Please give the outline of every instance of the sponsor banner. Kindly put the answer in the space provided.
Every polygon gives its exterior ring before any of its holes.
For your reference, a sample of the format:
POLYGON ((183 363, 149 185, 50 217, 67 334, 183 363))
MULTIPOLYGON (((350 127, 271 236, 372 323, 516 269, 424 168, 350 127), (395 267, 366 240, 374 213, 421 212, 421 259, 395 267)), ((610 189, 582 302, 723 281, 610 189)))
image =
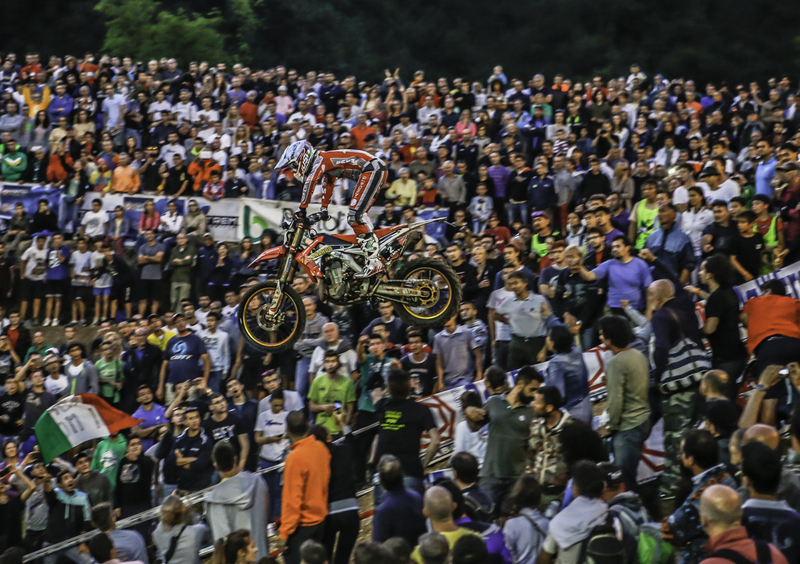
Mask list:
POLYGON ((17 203, 22 203, 28 215, 32 217, 38 208, 38 201, 43 198, 47 199, 51 210, 55 213, 59 213, 61 198, 61 189, 48 186, 39 186, 14 184, 4 183, 0 189, 0 219, 10 220, 14 213, 14 208, 17 203))
POLYGON ((735 290, 739 298, 741 304, 752 298, 760 295, 759 288, 764 282, 773 279, 778 279, 785 285, 788 295, 796 299, 800 299, 800 261, 782 268, 775 272, 768 274, 746 283, 736 286, 735 290))
MULTIPOLYGON (((421 221, 448 216, 448 209, 444 208, 437 210, 431 208, 427 208, 420 211, 416 214, 419 220, 421 221)), ((439 240, 444 237, 445 231, 447 226, 443 222, 425 225, 425 234, 439 240)))
POLYGON ((177 204, 179 213, 184 215, 188 209, 188 200, 193 199, 198 202, 202 211, 206 214, 208 229, 217 241, 226 241, 231 242, 240 240, 237 234, 241 204, 238 199, 224 199, 213 203, 202 198, 173 198, 166 196, 131 195, 111 194, 101 197, 99 193, 88 193, 82 205, 81 216, 91 209, 92 200, 99 198, 103 204, 103 209, 109 213, 109 218, 113 217, 114 209, 119 205, 125 209, 125 216, 131 223, 134 230, 138 230, 139 221, 146 202, 153 201, 158 212, 162 214, 166 212, 168 202, 174 199, 177 204))
MULTIPOLYGON (((264 230, 270 229, 278 233, 282 231, 281 224, 284 219, 290 219, 299 206, 296 202, 290 202, 271 200, 261 200, 250 198, 241 198, 240 203, 240 219, 237 232, 240 239, 246 236, 258 239, 264 230)), ((327 221, 318 223, 314 227, 318 232, 333 233, 339 233, 344 227, 348 232, 350 229, 346 219, 349 208, 347 206, 331 205, 328 209, 330 217, 327 221)), ((314 212, 315 210, 308 210, 309 214, 314 212)))

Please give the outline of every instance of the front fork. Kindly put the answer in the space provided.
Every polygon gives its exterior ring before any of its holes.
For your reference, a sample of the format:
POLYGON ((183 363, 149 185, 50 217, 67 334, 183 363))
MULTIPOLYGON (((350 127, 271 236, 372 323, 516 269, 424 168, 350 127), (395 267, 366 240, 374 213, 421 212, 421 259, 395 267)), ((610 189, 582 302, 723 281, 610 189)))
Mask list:
POLYGON ((266 315, 268 321, 274 321, 276 315, 280 309, 283 296, 283 289, 285 284, 291 284, 296 268, 295 255, 305 233, 305 229, 301 226, 296 229, 291 243, 287 253, 280 266, 276 289, 266 315))

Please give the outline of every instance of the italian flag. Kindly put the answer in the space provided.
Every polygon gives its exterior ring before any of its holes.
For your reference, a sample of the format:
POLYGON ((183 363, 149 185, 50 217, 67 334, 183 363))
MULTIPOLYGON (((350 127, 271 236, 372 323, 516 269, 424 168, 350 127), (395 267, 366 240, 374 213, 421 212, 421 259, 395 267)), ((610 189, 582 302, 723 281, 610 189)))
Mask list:
POLYGON ((123 412, 112 407, 101 398, 93 394, 78 394, 63 398, 47 410, 35 424, 34 430, 39 448, 45 461, 48 462, 72 448, 94 439, 103 438, 143 422, 142 420, 134 418, 123 412))

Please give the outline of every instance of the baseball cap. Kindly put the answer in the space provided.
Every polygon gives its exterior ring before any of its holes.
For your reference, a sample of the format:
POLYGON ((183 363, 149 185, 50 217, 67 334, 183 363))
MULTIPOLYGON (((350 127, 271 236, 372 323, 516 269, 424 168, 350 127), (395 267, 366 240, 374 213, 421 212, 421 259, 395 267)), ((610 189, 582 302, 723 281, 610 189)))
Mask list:
POLYGON ((711 166, 712 167, 707 167, 702 170, 699 176, 700 179, 712 176, 719 176, 719 172, 718 171, 715 167, 711 166))
POLYGON ((800 169, 797 162, 789 161, 775 168, 778 170, 783 171, 796 171, 800 169))
POLYGON ((209 232, 206 232, 203 236, 203 238, 212 238, 213 240, 213 235, 209 232))
POLYGON ((625 482, 624 479, 622 469, 614 463, 608 462, 602 462, 597 464, 597 468, 602 472, 605 487, 613 488, 625 482))

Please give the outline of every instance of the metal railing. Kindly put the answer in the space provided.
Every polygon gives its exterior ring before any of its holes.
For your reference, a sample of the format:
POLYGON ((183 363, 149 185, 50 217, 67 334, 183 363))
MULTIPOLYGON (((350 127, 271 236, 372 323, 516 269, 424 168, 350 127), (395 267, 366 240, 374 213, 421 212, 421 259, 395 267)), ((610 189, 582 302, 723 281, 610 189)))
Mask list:
MULTIPOLYGON (((95 529, 93 530, 49 546, 28 554, 24 557, 23 562, 30 562, 68 549, 88 541, 100 532, 95 529)), ((120 529, 130 528, 140 524, 160 517, 160 505, 117 522, 115 528, 120 529)), ((201 503, 207 494, 214 489, 217 485, 192 493, 182 498, 184 504, 194 506, 201 503)), ((260 475, 284 469, 284 463, 265 469, 256 471, 255 474, 260 475)), ((379 421, 351 433, 355 436, 375 428, 379 426, 379 421)), ((431 465, 438 464, 450 457, 450 452, 438 456, 432 460, 431 465)), ((356 493, 358 498, 362 497, 372 492, 375 487, 369 487, 356 493)), ((213 552, 213 546, 201 550, 200 555, 202 559, 209 555, 213 552)), ((446 439, 440 444, 439 449, 453 443, 452 439, 446 439)), ((345 438, 336 439, 335 444, 343 442, 345 438)))

